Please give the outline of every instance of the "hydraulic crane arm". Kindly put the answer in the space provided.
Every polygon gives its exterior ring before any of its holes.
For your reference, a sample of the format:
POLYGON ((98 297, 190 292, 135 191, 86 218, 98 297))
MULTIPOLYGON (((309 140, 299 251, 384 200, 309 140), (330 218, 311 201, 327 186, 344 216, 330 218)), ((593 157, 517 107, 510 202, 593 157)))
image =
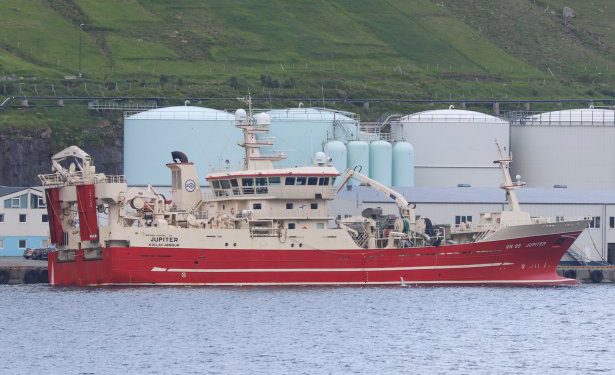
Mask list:
POLYGON ((337 193, 346 185, 351 178, 353 178, 378 191, 387 195, 395 201, 400 211, 401 216, 408 219, 413 223, 415 222, 414 205, 407 201, 405 197, 400 193, 379 182, 372 179, 358 172, 351 170, 346 170, 341 183, 338 188, 337 193))

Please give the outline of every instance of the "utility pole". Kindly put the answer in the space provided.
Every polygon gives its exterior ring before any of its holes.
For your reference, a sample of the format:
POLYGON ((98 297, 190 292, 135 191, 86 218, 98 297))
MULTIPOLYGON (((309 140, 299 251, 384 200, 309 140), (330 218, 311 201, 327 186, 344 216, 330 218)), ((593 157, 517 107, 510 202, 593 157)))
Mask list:
POLYGON ((79 26, 80 30, 79 37, 79 46, 78 65, 78 78, 82 78, 82 62, 81 64, 82 56, 82 36, 85 25, 86 24, 82 23, 79 26))

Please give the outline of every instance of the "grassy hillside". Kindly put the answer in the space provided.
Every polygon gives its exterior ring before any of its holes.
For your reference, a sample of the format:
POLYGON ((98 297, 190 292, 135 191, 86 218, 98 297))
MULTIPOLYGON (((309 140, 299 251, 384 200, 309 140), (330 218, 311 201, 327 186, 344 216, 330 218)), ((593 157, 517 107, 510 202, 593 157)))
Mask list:
MULTIPOLYGON (((512 98, 613 95, 615 30, 611 21, 615 15, 615 7, 610 0, 572 1, 404 0, 370 1, 366 0, 316 1, 253 0, 196 2, 192 0, 5 0, 0 3, 0 74, 22 78, 21 92, 48 94, 68 89, 60 83, 64 76, 77 74, 81 37, 83 82, 69 87, 71 92, 96 94, 113 93, 135 94, 144 93, 219 95, 250 90, 276 96, 320 95, 346 97, 382 96, 428 98, 457 97, 512 98), (578 16, 565 25, 561 15, 565 4, 576 10, 578 16)), ((15 95, 20 88, 9 80, 0 90, 0 95, 15 95)))

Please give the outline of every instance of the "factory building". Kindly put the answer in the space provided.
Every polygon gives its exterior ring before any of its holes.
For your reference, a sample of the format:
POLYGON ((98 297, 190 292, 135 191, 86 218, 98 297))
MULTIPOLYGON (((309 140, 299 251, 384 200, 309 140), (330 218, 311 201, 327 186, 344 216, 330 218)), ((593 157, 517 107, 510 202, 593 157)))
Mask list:
MULTIPOLYGON (((547 217, 551 220, 556 221, 591 218, 590 226, 575 242, 562 262, 584 263, 608 261, 615 262, 615 190, 599 190, 591 191, 579 189, 526 188, 517 191, 522 208, 534 217, 547 217)), ((451 227, 459 226, 469 222, 478 222, 481 213, 498 212, 507 207, 504 191, 496 187, 406 187, 397 189, 411 202, 416 203, 417 214, 431 219, 434 223, 451 225, 451 227)), ((342 189, 337 198, 330 205, 331 214, 341 217, 360 215, 365 208, 381 208, 384 214, 398 214, 398 208, 391 198, 365 186, 354 186, 350 189, 342 189)))
POLYGON ((34 188, 22 187, 0 187, 0 199, 3 203, 0 207, 0 256, 21 256, 26 248, 40 248, 49 246, 48 231, 48 220, 44 196, 43 192, 34 188))
POLYGON ((512 173, 521 175, 530 187, 544 187, 565 186, 571 188, 606 188, 615 189, 615 110, 589 108, 557 111, 518 117, 511 122, 511 149, 514 159, 512 166, 512 173))
POLYGON ((489 186, 499 186, 501 175, 498 166, 492 163, 499 157, 495 140, 508 150, 509 144, 509 122, 490 115, 472 111, 451 108, 426 111, 403 116, 391 124, 391 139, 410 142, 414 148, 414 185, 420 187, 455 187, 459 185, 470 185, 474 187, 489 186))

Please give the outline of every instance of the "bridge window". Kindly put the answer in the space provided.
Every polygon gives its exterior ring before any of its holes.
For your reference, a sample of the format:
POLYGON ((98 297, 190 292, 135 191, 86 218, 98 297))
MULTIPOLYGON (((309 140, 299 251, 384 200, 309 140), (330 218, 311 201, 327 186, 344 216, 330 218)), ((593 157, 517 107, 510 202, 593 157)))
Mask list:
POLYGON ((220 182, 217 180, 213 180, 212 183, 213 188, 215 189, 219 189, 220 187, 220 182))
POLYGON ((280 185, 281 181, 280 177, 269 177, 269 185, 280 185))
POLYGON ((472 216, 468 215, 458 215, 456 216, 455 217, 455 225, 459 225, 463 223, 471 223, 472 221, 472 216))
POLYGON ((329 177, 321 177, 319 180, 319 185, 321 186, 325 186, 329 185, 329 177))
POLYGON ((230 181, 228 180, 221 180, 220 183, 220 187, 223 189, 230 189, 230 181))
POLYGON ((308 177, 308 185, 317 185, 318 182, 318 178, 316 177, 308 177))
POLYGON ((295 177, 286 177, 285 181, 285 185, 295 185, 295 177))
POLYGON ((300 186, 306 185, 306 177, 297 177, 296 180, 296 185, 302 185, 300 186))
POLYGON ((243 193, 246 194, 254 194, 254 187, 253 189, 254 183, 254 179, 252 178, 244 178, 242 179, 243 193))
POLYGON ((238 183, 237 179, 231 179, 230 182, 231 186, 234 187, 238 187, 238 183))

